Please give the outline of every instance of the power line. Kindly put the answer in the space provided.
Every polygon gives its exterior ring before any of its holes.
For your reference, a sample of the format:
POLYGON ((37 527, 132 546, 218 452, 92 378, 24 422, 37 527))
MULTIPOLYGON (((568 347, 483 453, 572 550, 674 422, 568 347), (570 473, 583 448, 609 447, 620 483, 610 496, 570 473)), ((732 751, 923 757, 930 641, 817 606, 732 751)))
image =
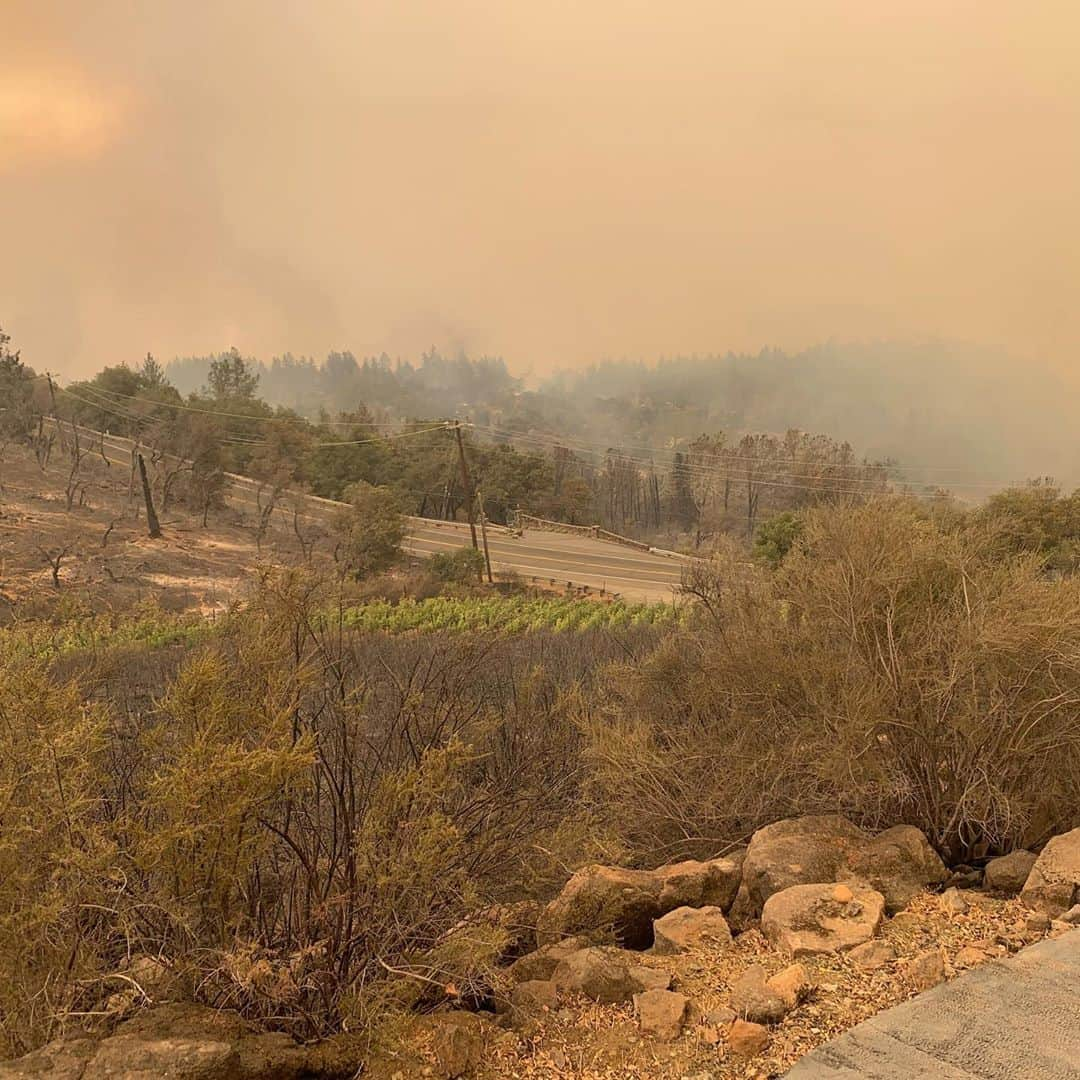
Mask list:
MULTIPOLYGON (((427 427, 403 432, 391 433, 355 440, 336 440, 309 443, 310 448, 329 448, 381 443, 447 429, 447 422, 441 421, 427 427)), ((157 423, 156 417, 134 413, 106 400, 108 404, 83 397, 68 389, 58 388, 60 392, 84 404, 119 418, 142 424, 157 423)), ((226 441, 247 445, 266 445, 265 439, 249 437, 249 433, 240 433, 226 429, 226 441)), ((295 418, 288 422, 308 427, 313 426, 305 418, 295 418)), ((260 417, 244 417, 252 421, 281 420, 286 418, 260 417)), ((220 413, 210 415, 233 416, 238 414, 220 413)), ((202 413, 208 413, 208 410, 193 410, 202 413)), ((104 394, 95 389, 93 393, 104 394)), ((148 399, 135 399, 143 402, 148 399)))
MULTIPOLYGON (((476 428, 489 434, 537 444, 544 447, 563 448, 580 453, 590 453, 596 456, 613 455, 622 460, 649 467, 658 465, 683 469, 695 476, 718 476, 736 481, 750 480, 765 483, 750 474, 749 463, 759 463, 771 467, 783 464, 854 471, 859 470, 880 474, 903 471, 918 467, 896 462, 853 462, 849 464, 781 457, 759 457, 741 454, 731 447, 730 465, 711 465, 686 459, 677 462, 674 456, 684 452, 668 448, 649 448, 649 453, 672 455, 671 459, 659 462, 627 453, 620 448, 601 443, 509 431, 488 425, 476 428), (743 472, 732 472, 732 467, 743 467, 743 472)), ((951 481, 963 487, 979 487, 996 490, 1015 485, 1018 481, 971 481, 951 481)), ((795 474, 797 479, 829 481, 839 479, 858 482, 860 477, 825 474, 795 474)), ((881 475, 867 479, 881 479, 881 475)))
MULTIPOLYGON (((524 433, 492 425, 482 425, 483 430, 509 438, 526 439, 545 442, 550 445, 573 449, 578 447, 607 452, 613 451, 620 452, 636 449, 646 453, 672 455, 693 453, 691 445, 681 448, 624 443, 617 445, 607 442, 590 441, 576 436, 562 436, 545 433, 524 433)), ((951 472, 967 475, 980 475, 963 466, 925 463, 888 459, 880 462, 863 462, 867 467, 888 468, 913 471, 924 470, 951 472)), ((797 457, 755 458, 741 455, 740 460, 756 460, 797 464, 806 464, 805 460, 797 457)), ((724 448, 729 452, 737 452, 737 445, 724 448)))
POLYGON ((108 391, 98 387, 92 387, 88 384, 82 384, 81 390, 93 390, 96 394, 109 398, 117 398, 146 404, 156 408, 159 407, 228 418, 259 422, 268 422, 292 424, 309 424, 313 426, 331 426, 352 427, 363 426, 374 427, 383 426, 374 421, 344 420, 321 420, 316 423, 303 416, 264 416, 227 412, 223 410, 202 408, 180 402, 159 400, 137 395, 125 394, 115 391, 108 391))

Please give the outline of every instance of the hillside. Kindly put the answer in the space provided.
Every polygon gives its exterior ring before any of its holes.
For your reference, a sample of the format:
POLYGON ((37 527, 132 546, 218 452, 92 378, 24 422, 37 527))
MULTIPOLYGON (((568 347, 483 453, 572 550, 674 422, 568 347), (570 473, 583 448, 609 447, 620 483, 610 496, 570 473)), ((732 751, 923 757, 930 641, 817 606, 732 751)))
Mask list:
POLYGON ((261 563, 295 561, 302 553, 297 537, 281 529, 271 530, 259 549, 254 521, 237 509, 216 510, 203 527, 199 515, 175 504, 162 516, 162 539, 148 538, 141 497, 127 470, 87 452, 80 467, 81 485, 68 511, 66 492, 70 474, 70 459, 55 451, 44 471, 28 448, 12 443, 4 447, 0 467, 0 599, 0 620, 9 618, 14 607, 23 615, 53 610, 60 602, 123 610, 150 599, 167 611, 208 613, 223 610, 261 563), (56 583, 53 579, 53 561, 60 560, 56 583))

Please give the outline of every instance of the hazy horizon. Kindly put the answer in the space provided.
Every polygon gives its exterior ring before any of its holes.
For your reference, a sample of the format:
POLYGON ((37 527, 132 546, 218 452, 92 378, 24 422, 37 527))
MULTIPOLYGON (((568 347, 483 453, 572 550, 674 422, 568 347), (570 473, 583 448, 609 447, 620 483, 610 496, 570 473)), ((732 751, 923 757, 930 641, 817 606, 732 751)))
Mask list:
POLYGON ((751 7, 684 2, 506 5, 476 0, 398 5, 387 0, 295 6, 282 0, 162 3, 9 0, 4 14, 5 60, 0 77, 0 321, 33 365, 72 377, 152 351, 163 360, 235 347, 264 359, 283 352, 320 357, 334 349, 415 357, 426 347, 502 355, 515 371, 543 372, 611 359, 803 348, 828 340, 962 340, 1005 350, 1016 362, 1071 375, 1080 338, 1080 308, 1071 301, 1080 272, 1080 76, 1072 54, 1080 10, 1062 3, 882 3, 773 1, 751 7))

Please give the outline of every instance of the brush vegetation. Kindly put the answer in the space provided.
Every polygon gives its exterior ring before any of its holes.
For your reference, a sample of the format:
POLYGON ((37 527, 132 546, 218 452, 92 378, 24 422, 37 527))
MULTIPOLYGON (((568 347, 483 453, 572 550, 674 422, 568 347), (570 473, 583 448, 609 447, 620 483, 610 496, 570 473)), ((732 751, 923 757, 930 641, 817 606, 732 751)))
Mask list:
POLYGON ((193 997, 305 1037, 378 1028, 390 1015, 480 993, 505 942, 497 928, 455 935, 463 920, 490 905, 549 896, 575 867, 594 860, 643 865, 720 851, 772 819, 835 809, 869 827, 917 824, 951 863, 1030 844, 1077 825, 1080 790, 1080 579, 1047 573, 1047 557, 1032 553, 988 518, 897 499, 806 511, 753 573, 730 558, 695 564, 678 610, 555 598, 447 596, 421 601, 356 603, 351 580, 302 568, 266 571, 245 603, 211 625, 137 611, 127 622, 70 610, 49 624, 20 624, 0 638, 0 1036, 7 1054, 29 1049, 77 1018, 106 1011, 120 965, 137 952, 162 957, 193 997))

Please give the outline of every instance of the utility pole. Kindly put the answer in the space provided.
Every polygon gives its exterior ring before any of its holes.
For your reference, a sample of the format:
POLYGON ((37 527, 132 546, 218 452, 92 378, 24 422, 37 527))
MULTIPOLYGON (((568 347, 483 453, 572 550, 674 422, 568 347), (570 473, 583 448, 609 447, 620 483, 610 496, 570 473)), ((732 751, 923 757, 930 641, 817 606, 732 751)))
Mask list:
POLYGON ((477 501, 479 510, 483 548, 488 584, 493 583, 493 578, 486 528, 486 515, 480 490, 478 488, 477 493, 477 501))
POLYGON ((137 459, 146 509, 149 536, 153 539, 159 539, 162 535, 158 519, 155 511, 143 456, 139 453, 137 459))
POLYGON ((454 420, 453 427, 455 432, 466 507, 473 549, 479 550, 479 545, 475 523, 474 490, 465 454, 460 421, 454 420))

